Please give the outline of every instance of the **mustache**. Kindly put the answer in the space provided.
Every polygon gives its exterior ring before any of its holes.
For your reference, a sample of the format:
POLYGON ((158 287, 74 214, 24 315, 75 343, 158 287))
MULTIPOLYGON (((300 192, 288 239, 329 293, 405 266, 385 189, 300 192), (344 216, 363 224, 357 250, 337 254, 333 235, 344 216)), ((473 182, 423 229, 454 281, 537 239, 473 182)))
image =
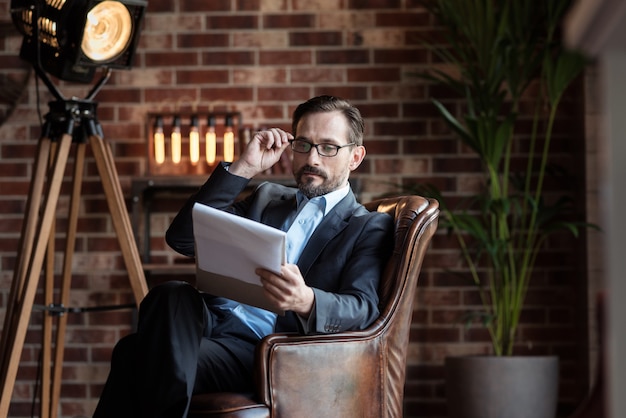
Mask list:
POLYGON ((298 178, 305 174, 311 174, 319 176, 325 179, 328 177, 326 173, 322 170, 318 168, 308 165, 306 165, 302 167, 296 173, 298 178))

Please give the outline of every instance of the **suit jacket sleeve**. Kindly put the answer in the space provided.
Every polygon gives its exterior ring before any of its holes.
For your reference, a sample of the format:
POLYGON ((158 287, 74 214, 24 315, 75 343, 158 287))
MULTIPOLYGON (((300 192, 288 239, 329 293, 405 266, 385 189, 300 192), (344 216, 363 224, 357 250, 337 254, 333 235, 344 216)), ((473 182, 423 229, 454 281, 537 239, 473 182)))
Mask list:
POLYGON ((314 332, 336 332, 344 330, 364 329, 372 323, 379 315, 379 307, 378 288, 380 280, 392 249, 393 223, 391 217, 386 214, 375 213, 365 227, 356 242, 352 252, 347 258, 342 273, 340 290, 336 292, 330 292, 319 289, 314 289, 316 300, 315 304, 316 326, 314 332))
MULTIPOLYGON (((193 205, 198 202, 223 210, 235 213, 243 208, 236 209, 232 207, 234 201, 249 183, 249 179, 229 174, 226 169, 226 165, 222 163, 218 165, 203 186, 195 194, 190 197, 175 217, 167 230, 165 235, 166 241, 171 248, 180 253, 187 256, 195 256, 192 216, 193 205)), ((246 204, 242 202, 241 205, 246 204)))

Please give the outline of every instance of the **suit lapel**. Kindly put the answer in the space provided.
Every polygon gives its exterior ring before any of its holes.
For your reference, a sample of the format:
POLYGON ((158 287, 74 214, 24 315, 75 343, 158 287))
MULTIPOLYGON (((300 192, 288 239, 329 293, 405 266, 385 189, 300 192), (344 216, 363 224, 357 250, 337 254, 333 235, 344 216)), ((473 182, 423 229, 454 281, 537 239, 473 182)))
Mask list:
POLYGON ((295 195, 279 200, 273 200, 268 203, 263 213, 261 222, 276 228, 280 229, 288 215, 296 210, 297 206, 295 195))
POLYGON ((302 253, 297 263, 303 276, 305 278, 311 266, 319 256, 327 244, 345 228, 348 224, 348 220, 354 209, 357 204, 353 193, 350 191, 347 196, 342 199, 321 222, 312 235, 302 253))

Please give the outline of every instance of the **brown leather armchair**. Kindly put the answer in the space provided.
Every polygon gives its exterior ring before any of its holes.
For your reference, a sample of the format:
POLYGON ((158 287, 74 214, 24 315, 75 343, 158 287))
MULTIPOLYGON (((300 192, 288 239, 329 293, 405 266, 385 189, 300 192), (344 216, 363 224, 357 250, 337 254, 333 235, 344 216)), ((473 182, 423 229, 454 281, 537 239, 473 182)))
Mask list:
POLYGON ((233 393, 198 394, 192 399, 189 418, 212 417, 235 418, 286 417, 380 417, 393 418, 402 416, 406 360, 416 283, 426 249, 437 227, 439 211, 437 201, 417 196, 406 196, 376 200, 365 205, 369 210, 389 213, 395 220, 395 249, 383 275, 380 290, 381 316, 367 330, 321 335, 272 334, 262 340, 257 350, 256 379, 256 399, 233 393))

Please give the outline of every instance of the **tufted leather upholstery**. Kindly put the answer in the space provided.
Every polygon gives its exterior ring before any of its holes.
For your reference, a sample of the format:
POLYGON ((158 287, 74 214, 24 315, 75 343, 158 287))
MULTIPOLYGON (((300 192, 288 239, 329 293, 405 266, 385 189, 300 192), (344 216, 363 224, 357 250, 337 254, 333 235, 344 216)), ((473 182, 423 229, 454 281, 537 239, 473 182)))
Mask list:
POLYGON ((389 213, 395 220, 395 244, 393 253, 384 273, 380 287, 381 315, 367 330, 323 335, 272 334, 263 339, 257 349, 256 382, 256 399, 232 393, 197 394, 192 400, 189 418, 211 417, 232 418, 260 418, 273 417, 290 418, 323 417, 396 418, 402 416, 406 360, 416 283, 426 249, 436 229, 439 211, 437 201, 417 196, 405 196, 376 200, 365 205, 369 210, 389 213))

